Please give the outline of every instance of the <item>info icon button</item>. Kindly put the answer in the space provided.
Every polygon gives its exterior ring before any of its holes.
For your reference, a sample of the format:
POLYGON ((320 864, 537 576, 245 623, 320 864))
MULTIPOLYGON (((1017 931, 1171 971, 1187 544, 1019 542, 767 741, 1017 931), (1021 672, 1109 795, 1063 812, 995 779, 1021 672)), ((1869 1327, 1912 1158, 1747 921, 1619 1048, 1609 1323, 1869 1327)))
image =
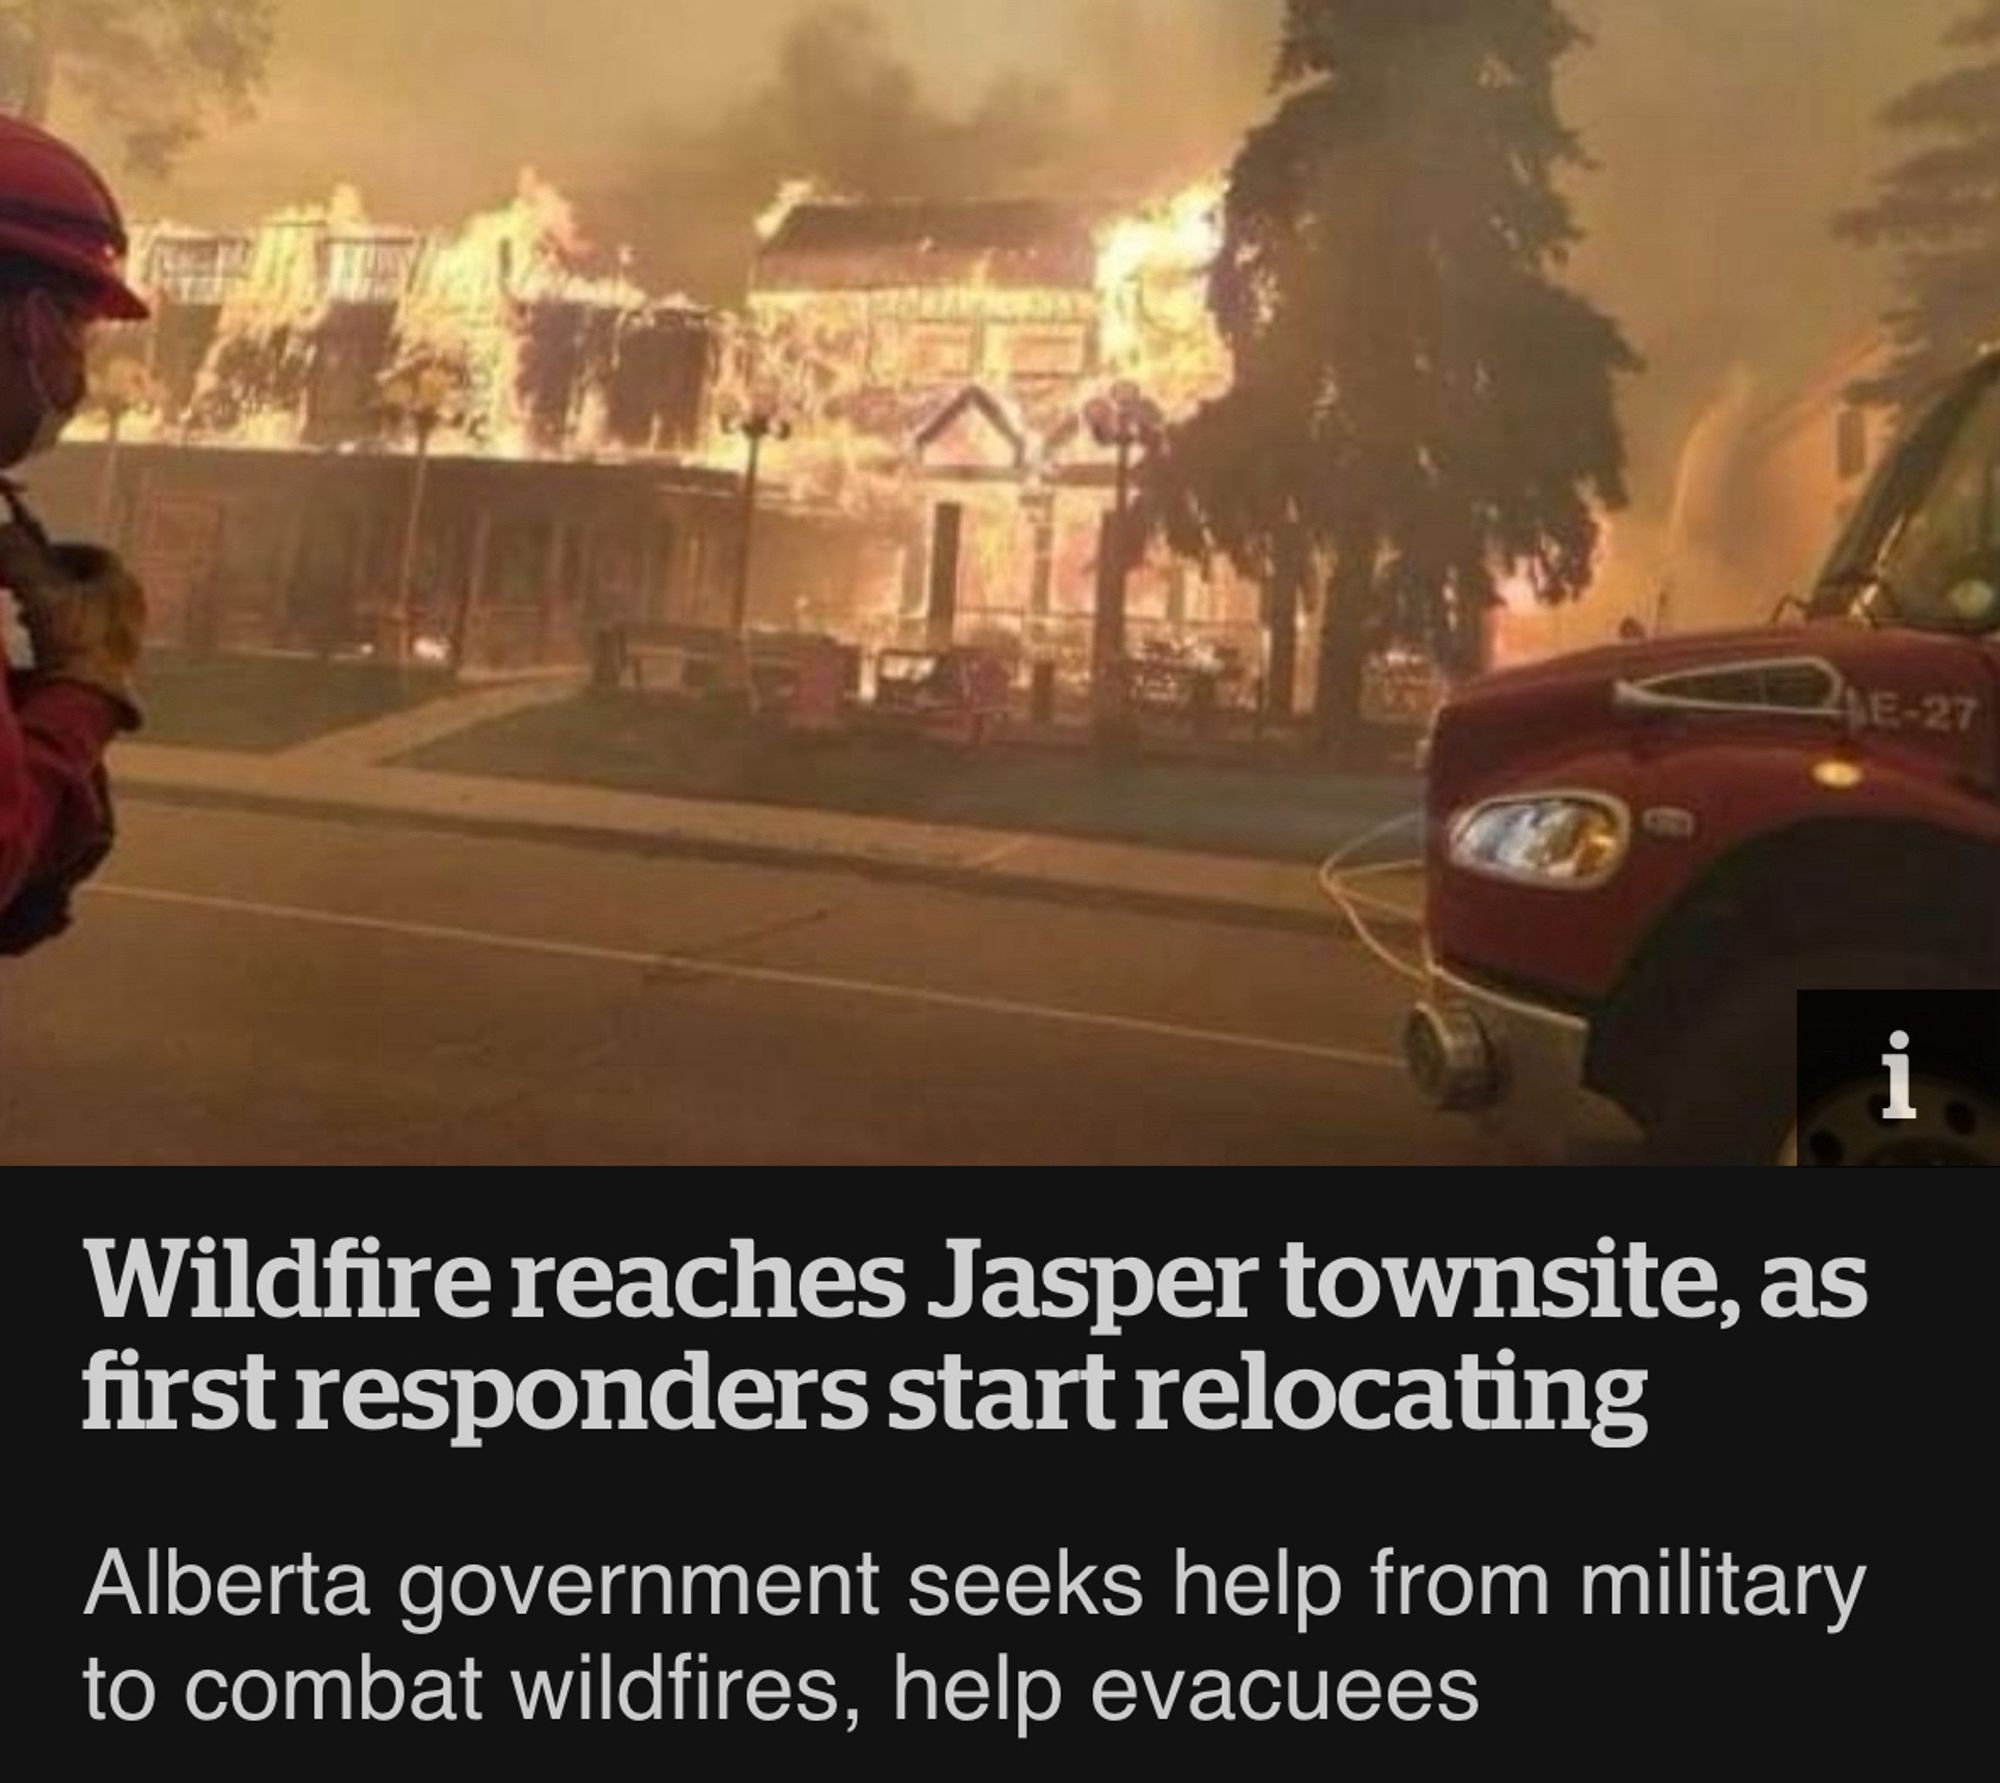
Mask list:
POLYGON ((1798 994, 1798 1117, 1787 1159, 1801 1166, 1848 1165, 1905 1166, 2000 1166, 2000 991, 1814 991, 1798 994))

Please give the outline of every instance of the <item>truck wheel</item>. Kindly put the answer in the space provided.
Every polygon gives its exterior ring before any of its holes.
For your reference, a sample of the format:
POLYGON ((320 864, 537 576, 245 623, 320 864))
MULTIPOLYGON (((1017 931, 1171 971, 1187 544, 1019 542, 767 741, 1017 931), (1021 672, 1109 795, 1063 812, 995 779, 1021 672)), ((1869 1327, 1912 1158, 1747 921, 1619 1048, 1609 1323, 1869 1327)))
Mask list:
POLYGON ((1973 969, 1923 955, 1853 948, 1796 956, 1749 975, 1686 1025, 1662 1068, 1659 1112, 1649 1131, 1645 1160, 1652 1164, 1769 1166, 1798 1162, 1796 996, 1800 988, 1947 990, 1976 989, 1993 982, 1973 969))

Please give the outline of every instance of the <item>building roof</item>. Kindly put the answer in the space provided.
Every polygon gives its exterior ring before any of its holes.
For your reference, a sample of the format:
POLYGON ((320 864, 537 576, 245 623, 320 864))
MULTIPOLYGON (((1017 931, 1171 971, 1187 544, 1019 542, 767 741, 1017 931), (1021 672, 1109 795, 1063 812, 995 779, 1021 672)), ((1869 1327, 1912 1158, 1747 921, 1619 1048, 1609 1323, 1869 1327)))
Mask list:
POLYGON ((982 200, 976 201, 812 202, 796 206, 757 258, 752 287, 765 292, 887 289, 980 283, 1018 288, 1094 289, 1097 269, 1096 212, 1085 206, 1032 200, 982 200))

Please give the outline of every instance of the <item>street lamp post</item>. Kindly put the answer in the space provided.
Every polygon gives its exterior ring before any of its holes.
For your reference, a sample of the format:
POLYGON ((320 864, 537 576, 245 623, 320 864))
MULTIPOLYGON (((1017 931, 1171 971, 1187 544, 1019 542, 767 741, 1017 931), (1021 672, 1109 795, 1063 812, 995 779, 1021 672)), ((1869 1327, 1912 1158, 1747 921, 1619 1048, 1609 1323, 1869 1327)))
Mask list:
MULTIPOLYGON (((395 418, 410 426, 415 446, 415 458, 397 570, 394 603, 390 617, 389 649, 399 668, 409 665, 413 651, 415 582, 426 510, 432 442, 441 426, 462 419, 450 411, 459 391, 457 376, 442 366, 429 365, 390 375, 382 385, 383 404, 395 418)), ((462 636, 454 636, 453 672, 461 668, 462 636)))
POLYGON ((110 539, 114 534, 119 458, 124 423, 130 407, 120 398, 113 397, 103 403, 107 427, 104 459, 97 501, 97 525, 100 536, 110 539))
POLYGON ((1115 503, 1102 544, 1093 641, 1093 707, 1099 736, 1108 740, 1122 730, 1127 716, 1123 670, 1125 652, 1127 597, 1135 554, 1130 533, 1131 481, 1135 455, 1155 451, 1165 431, 1165 414, 1132 383, 1123 381, 1085 407, 1085 420, 1097 445, 1116 454, 1115 503))
POLYGON ((394 615, 396 660, 399 666, 407 665, 412 655, 414 625, 413 604, 415 577, 427 494, 431 443, 441 418, 435 410, 421 407, 410 416, 416 444, 416 460, 399 565, 394 615))
POLYGON ((763 448, 767 440, 785 441, 792 436, 791 424, 777 414, 774 404, 761 403, 724 423, 728 431, 742 435, 749 444, 744 478, 738 566, 733 593, 731 630, 740 638, 746 637, 748 629, 759 480, 763 448))
POLYGON ((125 423, 132 414, 143 409, 157 411, 164 405, 165 393, 144 362, 123 357, 110 363, 93 382, 92 394, 106 421, 106 446, 97 500, 99 533, 110 540, 114 533, 119 461, 125 423))

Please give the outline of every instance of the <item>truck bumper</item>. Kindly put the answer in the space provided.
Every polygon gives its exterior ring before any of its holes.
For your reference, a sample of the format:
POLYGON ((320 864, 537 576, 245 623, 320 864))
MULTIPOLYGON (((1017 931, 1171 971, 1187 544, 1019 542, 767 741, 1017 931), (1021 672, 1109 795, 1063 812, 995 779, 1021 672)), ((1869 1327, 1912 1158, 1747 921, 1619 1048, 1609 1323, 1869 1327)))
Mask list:
POLYGON ((1441 1110, 1470 1114, 1518 1152, 1544 1161, 1565 1162, 1634 1148, 1644 1135, 1618 1105, 1590 1089, 1584 1080, 1591 1030, 1583 1018, 1490 990, 1433 967, 1429 995, 1410 1015, 1403 1047, 1412 1078, 1424 1097, 1441 1110))

